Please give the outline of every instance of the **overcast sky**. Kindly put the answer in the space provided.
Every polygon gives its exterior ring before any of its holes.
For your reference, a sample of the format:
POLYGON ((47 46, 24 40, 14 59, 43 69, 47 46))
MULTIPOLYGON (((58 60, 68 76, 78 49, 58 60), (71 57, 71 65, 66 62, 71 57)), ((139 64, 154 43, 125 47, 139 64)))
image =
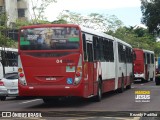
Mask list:
POLYGON ((68 11, 79 13, 83 15, 87 15, 91 13, 97 13, 102 14, 115 15, 127 26, 133 26, 141 23, 141 19, 142 15, 140 8, 141 3, 140 0, 57 0, 57 3, 54 3, 49 6, 46 10, 46 15, 49 21, 54 21, 59 14, 64 10, 70 10, 68 11))

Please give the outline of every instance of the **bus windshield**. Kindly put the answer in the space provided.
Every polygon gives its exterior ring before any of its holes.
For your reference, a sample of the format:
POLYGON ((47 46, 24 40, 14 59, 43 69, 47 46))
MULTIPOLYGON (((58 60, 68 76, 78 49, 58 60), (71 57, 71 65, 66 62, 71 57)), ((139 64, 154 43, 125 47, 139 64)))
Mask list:
POLYGON ((20 34, 20 50, 55 50, 72 49, 79 49, 79 40, 80 42, 79 35, 79 30, 77 28, 73 27, 47 27, 43 28, 37 28, 21 29, 20 34))

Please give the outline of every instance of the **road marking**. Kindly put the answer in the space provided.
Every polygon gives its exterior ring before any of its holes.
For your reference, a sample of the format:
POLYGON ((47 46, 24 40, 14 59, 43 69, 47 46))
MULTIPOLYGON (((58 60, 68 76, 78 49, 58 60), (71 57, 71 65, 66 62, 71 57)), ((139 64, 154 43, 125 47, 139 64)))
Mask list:
POLYGON ((139 117, 102 117, 105 118, 109 118, 117 120, 139 120, 141 118, 139 117))
POLYGON ((33 100, 25 101, 21 103, 18 104, 24 104, 37 101, 42 100, 40 99, 35 99, 33 100))
POLYGON ((134 117, 134 119, 132 120, 140 120, 140 117, 134 117))
MULTIPOLYGON (((110 118, 108 119, 121 120, 139 120, 141 118, 139 117, 101 117, 105 119, 105 118, 107 119, 110 118)), ((97 117, 84 117, 82 118, 70 118, 66 120, 85 120, 95 118, 97 117)))
POLYGON ((81 118, 70 118, 66 120, 83 120, 91 118, 96 118, 94 117, 85 117, 81 118))

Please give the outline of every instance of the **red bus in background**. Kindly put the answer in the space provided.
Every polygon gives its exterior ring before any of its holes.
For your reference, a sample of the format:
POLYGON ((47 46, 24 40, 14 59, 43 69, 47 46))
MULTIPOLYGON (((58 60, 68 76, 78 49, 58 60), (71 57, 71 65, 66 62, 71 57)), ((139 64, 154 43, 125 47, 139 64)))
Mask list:
POLYGON ((133 48, 133 51, 135 55, 134 64, 134 80, 141 80, 142 82, 149 81, 149 80, 152 81, 155 79, 155 61, 154 56, 155 56, 153 51, 140 49, 138 48, 133 48))
POLYGON ((94 97, 97 101, 101 101, 102 93, 114 90, 119 90, 119 92, 123 92, 125 88, 131 88, 133 77, 132 46, 118 39, 108 35, 89 29, 77 25, 65 24, 48 24, 44 25, 39 25, 25 26, 20 29, 19 40, 19 57, 18 61, 19 69, 18 68, 19 76, 19 84, 18 84, 20 96, 32 96, 41 97, 45 103, 50 102, 60 97, 69 96, 74 96, 86 98, 94 97))

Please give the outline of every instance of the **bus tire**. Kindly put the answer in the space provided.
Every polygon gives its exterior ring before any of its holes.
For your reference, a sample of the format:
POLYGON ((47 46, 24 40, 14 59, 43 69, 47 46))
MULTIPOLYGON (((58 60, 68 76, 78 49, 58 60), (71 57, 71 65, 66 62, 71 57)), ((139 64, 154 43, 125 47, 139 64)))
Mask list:
POLYGON ((126 86, 126 89, 131 89, 131 84, 132 86, 133 78, 131 74, 130 76, 130 81, 129 85, 126 86))
POLYGON ((156 82, 156 85, 160 85, 160 83, 156 82))
POLYGON ((131 89, 131 84, 129 85, 128 86, 127 84, 126 89, 131 89))
POLYGON ((102 98, 102 83, 100 77, 98 80, 97 95, 95 97, 95 101, 98 102, 100 102, 102 98))
POLYGON ((1 101, 5 101, 6 100, 6 96, 1 96, 0 99, 1 101))
POLYGON ((124 78, 122 74, 121 83, 121 88, 118 89, 119 94, 120 93, 123 93, 124 89, 124 78))
POLYGON ((147 78, 145 82, 149 82, 150 78, 149 77, 149 71, 147 74, 147 78))
POLYGON ((156 77, 155 80, 156 85, 160 85, 160 78, 158 77, 156 77))
POLYGON ((142 83, 145 83, 146 81, 143 77, 141 80, 142 83))

